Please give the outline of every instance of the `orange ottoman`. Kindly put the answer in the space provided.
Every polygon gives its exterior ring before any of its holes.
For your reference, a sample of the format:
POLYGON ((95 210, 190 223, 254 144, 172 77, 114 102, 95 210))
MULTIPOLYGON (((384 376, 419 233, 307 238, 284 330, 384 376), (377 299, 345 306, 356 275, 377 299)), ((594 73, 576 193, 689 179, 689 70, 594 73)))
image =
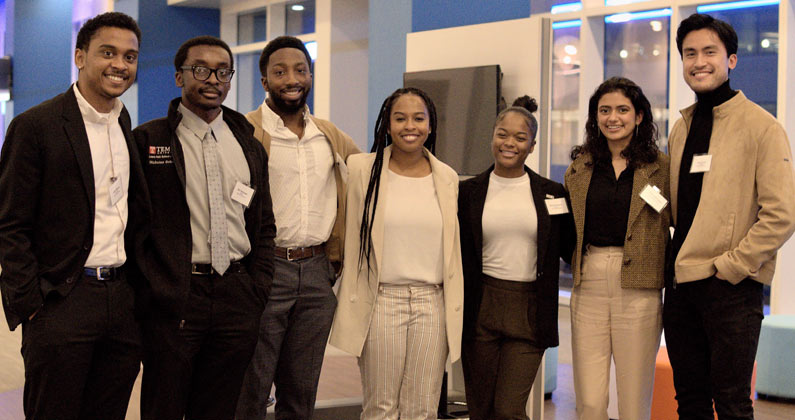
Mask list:
MULTIPOLYGON (((662 346, 659 350, 657 355, 655 373, 655 377, 651 410, 651 420, 669 420, 678 418, 677 413, 677 402, 675 398, 675 390, 673 382, 673 375, 666 347, 662 346)), ((757 367, 755 361, 751 387, 751 399, 754 400, 755 391, 756 373, 757 367)), ((717 419, 717 413, 714 418, 717 419)))

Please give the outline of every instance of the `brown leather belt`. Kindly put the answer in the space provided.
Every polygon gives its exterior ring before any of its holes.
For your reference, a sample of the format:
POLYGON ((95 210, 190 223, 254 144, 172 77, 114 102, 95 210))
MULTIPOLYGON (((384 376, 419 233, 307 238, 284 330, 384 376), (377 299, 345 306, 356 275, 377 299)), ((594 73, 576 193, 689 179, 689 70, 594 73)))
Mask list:
POLYGON ((274 250, 274 256, 292 261, 301 260, 319 255, 325 255, 325 244, 318 245, 307 247, 290 247, 286 248, 277 246, 274 250))

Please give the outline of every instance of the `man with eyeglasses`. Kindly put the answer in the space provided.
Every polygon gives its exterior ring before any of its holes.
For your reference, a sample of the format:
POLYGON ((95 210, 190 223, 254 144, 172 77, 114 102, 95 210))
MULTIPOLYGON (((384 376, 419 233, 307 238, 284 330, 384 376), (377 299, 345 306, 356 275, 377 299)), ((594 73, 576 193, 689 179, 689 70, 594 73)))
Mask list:
POLYGON ((255 347, 260 319, 272 280, 275 227, 269 190, 267 156, 263 148, 253 137, 253 129, 243 115, 223 106, 233 74, 233 56, 227 44, 216 37, 202 36, 185 41, 175 56, 176 85, 182 89, 182 95, 171 102, 167 117, 154 120, 134 129, 134 135, 142 156, 144 173, 150 190, 153 216, 151 233, 143 245, 141 268, 151 286, 140 293, 149 304, 147 314, 143 320, 144 364, 140 414, 144 420, 209 419, 216 420, 233 419, 243 377, 255 347))

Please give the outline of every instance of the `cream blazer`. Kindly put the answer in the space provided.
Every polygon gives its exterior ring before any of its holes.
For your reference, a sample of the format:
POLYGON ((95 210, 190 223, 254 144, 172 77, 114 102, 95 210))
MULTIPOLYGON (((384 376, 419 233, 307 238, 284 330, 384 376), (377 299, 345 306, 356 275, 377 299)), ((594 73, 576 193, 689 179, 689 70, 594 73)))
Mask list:
MULTIPOLYGON (((359 264, 360 230, 365 197, 375 153, 351 155, 347 162, 349 172, 343 270, 336 311, 330 337, 330 344, 356 356, 360 356, 368 333, 381 276, 380 270, 383 258, 384 232, 384 214, 388 192, 387 170, 391 152, 391 146, 384 150, 384 163, 380 178, 380 190, 372 227, 372 247, 369 277, 366 262, 359 264)), ((463 319, 463 280, 457 210, 458 176, 455 171, 425 150, 425 155, 430 161, 433 180, 443 219, 443 281, 446 327, 450 361, 455 362, 460 356, 461 339, 463 319)))

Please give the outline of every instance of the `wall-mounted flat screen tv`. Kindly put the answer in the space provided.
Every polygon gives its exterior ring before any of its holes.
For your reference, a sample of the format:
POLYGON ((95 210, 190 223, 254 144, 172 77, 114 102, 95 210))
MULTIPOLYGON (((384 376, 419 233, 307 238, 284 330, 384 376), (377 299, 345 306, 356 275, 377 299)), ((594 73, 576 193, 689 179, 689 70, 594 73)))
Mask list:
POLYGON ((404 73, 404 87, 416 87, 428 93, 435 105, 437 112, 437 122, 436 157, 449 165, 461 175, 475 175, 487 169, 493 162, 490 146, 494 121, 500 108, 501 96, 501 73, 499 65, 482 66, 404 73))

